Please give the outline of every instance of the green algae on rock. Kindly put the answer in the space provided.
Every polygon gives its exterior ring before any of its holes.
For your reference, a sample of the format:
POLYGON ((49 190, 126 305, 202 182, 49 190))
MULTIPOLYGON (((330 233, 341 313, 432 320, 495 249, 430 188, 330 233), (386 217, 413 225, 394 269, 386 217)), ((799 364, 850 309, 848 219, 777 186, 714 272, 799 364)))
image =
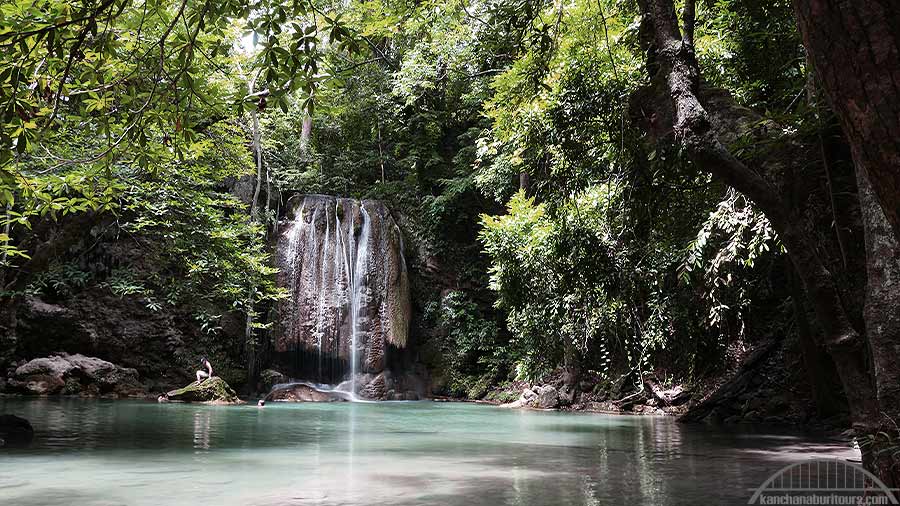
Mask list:
POLYGON ((240 400, 232 388, 222 379, 218 377, 212 377, 200 383, 194 382, 182 388, 174 390, 162 395, 158 398, 158 402, 183 402, 190 403, 194 402, 210 404, 239 404, 245 402, 240 400))

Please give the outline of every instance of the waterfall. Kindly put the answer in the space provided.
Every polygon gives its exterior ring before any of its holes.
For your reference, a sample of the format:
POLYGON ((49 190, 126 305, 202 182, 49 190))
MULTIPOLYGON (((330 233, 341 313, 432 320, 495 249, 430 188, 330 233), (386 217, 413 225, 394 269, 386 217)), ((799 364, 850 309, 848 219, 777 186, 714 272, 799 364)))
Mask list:
POLYGON ((368 272, 367 265, 369 259, 368 252, 368 246, 370 233, 369 216, 362 202, 360 208, 362 221, 359 242, 356 253, 356 259, 351 280, 351 374, 350 378, 351 384, 351 392, 355 397, 356 389, 358 358, 358 351, 360 340, 360 312, 365 310, 364 298, 367 285, 367 276, 368 272))
MULTIPOLYGON (((300 237, 303 232, 302 222, 305 208, 301 206, 292 225, 287 231, 287 254, 289 269, 289 284, 290 296, 293 298, 297 291, 297 281, 298 265, 300 261, 298 253, 300 242, 300 237)), ((290 315, 288 319, 288 333, 294 333, 294 328, 297 324, 296 315, 290 315)))
POLYGON ((357 395, 357 384, 366 384, 386 369, 388 352, 406 347, 410 313, 408 283, 400 230, 386 206, 378 201, 362 201, 318 195, 300 195, 289 200, 276 245, 277 281, 289 294, 280 302, 278 323, 274 331, 275 360, 287 375, 299 380, 333 384, 345 381, 349 383, 351 395, 357 395))

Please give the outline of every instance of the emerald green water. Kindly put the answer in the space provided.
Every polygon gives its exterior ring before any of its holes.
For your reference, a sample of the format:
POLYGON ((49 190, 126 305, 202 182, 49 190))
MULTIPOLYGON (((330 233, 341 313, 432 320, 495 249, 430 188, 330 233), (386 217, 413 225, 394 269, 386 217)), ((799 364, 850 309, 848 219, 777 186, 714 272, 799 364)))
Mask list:
POLYGON ((0 505, 156 506, 175 505, 565 505, 644 504, 653 505, 746 504, 752 489, 782 466, 812 456, 853 457, 847 447, 794 433, 772 433, 748 428, 728 431, 702 426, 687 426, 665 417, 638 417, 522 411, 470 404, 425 402, 369 404, 346 403, 292 404, 235 407, 57 399, 29 400, 0 398, 0 413, 12 413, 29 419, 36 428, 36 439, 29 448, 0 448, 0 505))

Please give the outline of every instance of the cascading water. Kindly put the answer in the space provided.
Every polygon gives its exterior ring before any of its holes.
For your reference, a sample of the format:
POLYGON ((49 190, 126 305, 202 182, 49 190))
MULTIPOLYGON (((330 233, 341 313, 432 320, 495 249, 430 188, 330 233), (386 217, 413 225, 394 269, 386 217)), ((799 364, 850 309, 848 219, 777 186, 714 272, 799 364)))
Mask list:
POLYGON ((277 243, 278 283, 291 293, 279 305, 279 324, 275 332, 276 363, 293 378, 317 383, 334 384, 345 380, 353 397, 360 392, 363 397, 383 397, 387 390, 382 386, 376 392, 369 388, 358 391, 357 384, 367 385, 386 369, 388 350, 406 347, 410 312, 408 282, 399 229, 385 205, 377 201, 365 201, 316 195, 295 196, 288 204, 289 213, 277 243))
POLYGON ((362 220, 359 243, 356 253, 356 259, 351 280, 351 374, 350 378, 351 384, 351 392, 355 397, 356 389, 358 358, 358 348, 361 330, 360 312, 365 310, 364 298, 366 294, 367 278, 368 247, 370 231, 369 218, 363 202, 360 206, 362 220))

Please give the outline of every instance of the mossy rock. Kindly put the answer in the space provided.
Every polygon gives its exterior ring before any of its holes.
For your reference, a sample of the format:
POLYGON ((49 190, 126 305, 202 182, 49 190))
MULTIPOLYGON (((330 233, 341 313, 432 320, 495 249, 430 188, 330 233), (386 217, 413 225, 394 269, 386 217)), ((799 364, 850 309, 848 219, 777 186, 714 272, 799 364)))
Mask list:
POLYGON ((243 403, 231 387, 222 379, 218 377, 213 377, 199 383, 192 383, 180 389, 171 391, 161 396, 158 400, 161 402, 199 402, 211 404, 236 404, 243 403))

